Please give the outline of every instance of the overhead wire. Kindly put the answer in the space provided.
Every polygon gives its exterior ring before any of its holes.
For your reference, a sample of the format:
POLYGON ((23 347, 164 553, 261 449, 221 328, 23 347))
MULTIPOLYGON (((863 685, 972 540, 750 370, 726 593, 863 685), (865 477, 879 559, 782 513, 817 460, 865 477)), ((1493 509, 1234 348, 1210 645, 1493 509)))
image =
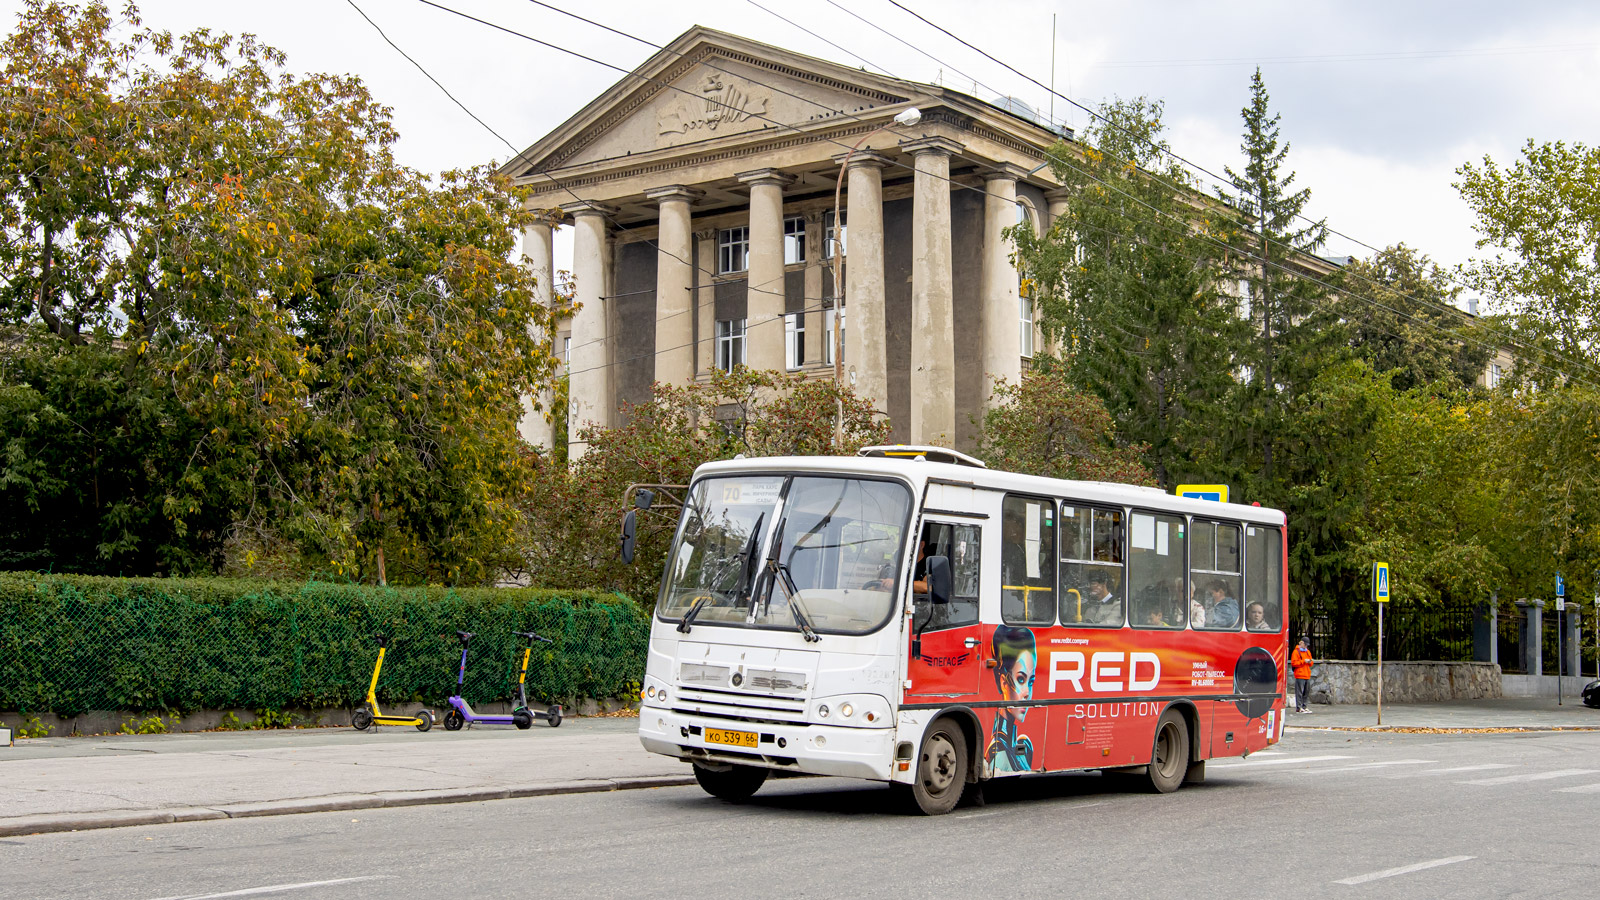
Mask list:
MULTIPOLYGON (((621 72, 626 75, 645 81, 654 82, 672 90, 675 90, 681 93, 690 94, 690 92, 664 81, 646 76, 639 75, 631 70, 622 67, 573 50, 556 45, 531 36, 480 18, 442 5, 431 0, 421 0, 419 1, 427 5, 479 23, 486 26, 530 41, 560 52, 568 54, 602 66, 608 68, 621 72)), ((1442 331, 1444 329, 1436 323, 1425 320, 1417 319, 1413 317, 1394 309, 1387 307, 1373 299, 1359 294, 1354 294, 1348 291, 1317 279, 1311 278, 1304 273, 1290 268, 1277 263, 1272 263, 1273 267, 1288 274, 1309 279, 1325 289, 1338 294, 1342 294, 1383 309, 1408 320, 1417 322, 1421 324, 1436 328, 1442 331)), ((621 35, 659 49, 664 49, 662 46, 649 41, 621 31, 610 26, 607 26, 587 18, 544 2, 540 0, 528 0, 535 4, 585 22, 594 26, 599 27, 607 31, 621 35)), ((985 194, 990 194, 987 190, 958 182, 952 177, 935 175, 934 178, 946 181, 958 188, 970 190, 985 194)), ((793 124, 779 121, 763 114, 754 114, 750 117, 761 119, 782 127, 802 133, 802 129, 793 124)), ((846 111, 838 110, 834 110, 809 98, 800 98, 831 111, 838 113, 842 113, 858 120, 862 118, 846 111)), ((541 173, 581 201, 584 199, 579 197, 567 186, 563 184, 557 179, 545 173, 541 173)), ((1064 97, 1067 101, 1099 118, 1104 119, 1104 117, 1085 107, 1068 97, 1064 97)), ((847 146, 841 141, 823 136, 819 139, 829 142, 834 143, 840 146, 847 146)), ((1394 290, 1393 286, 1386 285, 1376 282, 1371 282, 1375 286, 1380 287, 1386 290, 1394 290)), ((896 164, 903 168, 910 170, 913 168, 897 160, 891 160, 891 162, 896 164)), ((1166 153, 1174 158, 1187 163, 1183 158, 1166 150, 1162 151, 1166 153)), ((1095 178, 1091 174, 1090 178, 1108 187, 1115 189, 1115 187, 1095 178)), ((1070 164, 1046 152, 1047 158, 1053 158, 1070 166, 1070 164)), ((1223 245, 1233 252, 1238 249, 1228 245, 1223 245)), ((955 38, 970 47, 974 46, 959 38, 955 38)), ((675 254, 672 254, 668 251, 662 250, 660 251, 676 258, 675 254)), ((911 13, 926 22, 927 20, 916 13, 911 13)), ((898 6, 902 6, 894 0, 888 0, 898 6)), ((1454 313, 1461 314, 1459 310, 1455 310, 1451 308, 1454 313)), ((929 24, 936 28, 940 27, 930 22, 929 24)), ((979 52, 984 53, 979 48, 972 47, 979 52)), ((781 319, 782 315, 773 317, 776 319, 781 319)), ((1460 336, 1452 333, 1453 337, 1461 338, 1460 336)), ((1018 74, 1026 78, 1025 74, 1018 72, 1018 74)), ((755 83, 761 83, 757 80, 751 79, 755 83)), ((770 291, 769 293, 777 294, 777 291, 770 291)), ((1214 173, 1206 173, 1216 177, 1214 173)), ((1541 368, 1549 368, 1542 365, 1541 368)), ((1552 370, 1562 374, 1558 370, 1552 370)), ((770 84, 765 86, 772 87, 770 84)), ((1018 71, 1013 68, 1012 71, 1018 71)), ((941 31, 945 30, 940 28, 941 31)))

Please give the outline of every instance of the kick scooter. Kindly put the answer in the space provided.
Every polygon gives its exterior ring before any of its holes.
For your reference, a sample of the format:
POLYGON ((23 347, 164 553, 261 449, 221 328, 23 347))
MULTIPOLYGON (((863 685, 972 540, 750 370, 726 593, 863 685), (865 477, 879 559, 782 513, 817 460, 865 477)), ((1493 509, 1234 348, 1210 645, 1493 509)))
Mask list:
POLYGON ((352 724, 358 731, 366 731, 376 725, 400 726, 405 725, 415 726, 421 732, 428 732, 434 724, 434 714, 426 709, 420 710, 417 716, 408 716, 386 715, 381 712, 374 693, 386 652, 387 637, 383 635, 375 635, 379 650, 375 666, 364 705, 352 713, 352 724))
POLYGON ((458 676, 458 694, 449 698, 451 709, 445 714, 443 723, 446 730, 454 732, 469 724, 512 724, 521 729, 528 729, 535 719, 544 719, 553 727, 558 727, 563 716, 560 705, 553 705, 545 712, 535 711, 528 708, 525 690, 526 673, 534 640, 550 644, 550 640, 532 632, 512 632, 524 640, 523 656, 511 715, 485 714, 475 713, 468 702, 460 695, 463 685, 469 643, 475 633, 457 631, 463 649, 458 676))

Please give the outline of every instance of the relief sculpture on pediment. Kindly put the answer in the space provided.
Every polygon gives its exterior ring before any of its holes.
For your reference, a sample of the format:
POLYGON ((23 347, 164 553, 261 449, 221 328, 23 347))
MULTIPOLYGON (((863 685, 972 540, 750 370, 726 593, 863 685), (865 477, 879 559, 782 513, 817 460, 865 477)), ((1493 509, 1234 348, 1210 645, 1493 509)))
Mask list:
POLYGON ((703 139, 718 134, 744 130, 754 126, 736 127, 755 117, 765 116, 769 99, 755 96, 751 85, 718 72, 711 72, 698 80, 693 91, 697 96, 683 96, 663 113, 659 121, 658 142, 662 147, 690 139, 703 139))

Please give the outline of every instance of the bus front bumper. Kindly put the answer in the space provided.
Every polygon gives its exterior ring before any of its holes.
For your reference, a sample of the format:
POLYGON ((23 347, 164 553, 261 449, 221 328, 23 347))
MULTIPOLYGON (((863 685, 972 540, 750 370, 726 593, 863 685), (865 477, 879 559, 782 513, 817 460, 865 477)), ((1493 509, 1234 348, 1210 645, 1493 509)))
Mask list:
POLYGON ((639 737, 645 750, 693 762, 751 765, 779 770, 886 781, 890 780, 895 732, 893 728, 862 728, 804 724, 748 723, 678 713, 664 708, 645 706, 640 709, 639 737), (736 746, 707 740, 707 729, 757 735, 756 747, 736 746))

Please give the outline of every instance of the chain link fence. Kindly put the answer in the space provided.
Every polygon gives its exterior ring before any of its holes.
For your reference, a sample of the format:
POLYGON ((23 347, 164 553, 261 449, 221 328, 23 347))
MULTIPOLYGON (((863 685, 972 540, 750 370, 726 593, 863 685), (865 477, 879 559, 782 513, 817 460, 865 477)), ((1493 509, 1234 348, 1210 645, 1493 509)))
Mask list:
POLYGON ((363 701, 378 651, 375 635, 387 635, 390 642, 377 692, 381 705, 417 701, 438 707, 455 692, 460 653, 456 630, 474 632, 463 697, 478 704, 508 699, 521 663, 521 641, 513 631, 535 631, 553 642, 535 644, 527 675, 529 699, 553 702, 636 696, 643 674, 650 622, 648 615, 629 599, 608 593, 519 589, 384 588, 328 583, 282 584, 215 579, 134 579, 0 574, 0 710, 69 717, 91 710, 142 712, 243 708, 253 710, 353 706, 363 701))

